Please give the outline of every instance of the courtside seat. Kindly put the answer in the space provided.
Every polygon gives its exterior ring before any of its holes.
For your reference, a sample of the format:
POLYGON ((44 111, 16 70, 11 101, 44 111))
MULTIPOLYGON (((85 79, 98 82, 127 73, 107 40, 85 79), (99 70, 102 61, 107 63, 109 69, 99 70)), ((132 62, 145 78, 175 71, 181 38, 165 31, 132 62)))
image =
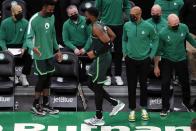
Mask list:
POLYGON ((14 85, 13 81, 9 80, 10 79, 0 78, 0 95, 11 94, 13 93, 13 89, 14 85))
POLYGON ((151 79, 149 82, 147 89, 148 94, 149 96, 153 96, 160 97, 161 95, 161 85, 160 80, 151 79))
MULTIPOLYGON (((162 98, 161 91, 162 93, 161 86, 161 80, 159 79, 150 79, 148 85, 147 89, 148 99, 148 104, 147 106, 148 110, 155 111, 160 111, 162 108, 162 98)), ((171 97, 170 98, 170 109, 173 110, 174 104, 173 88, 173 86, 171 86, 170 90, 171 91, 167 93, 169 93, 171 97)))
POLYGON ((0 107, 14 107, 14 91, 15 87, 14 80, 10 80, 9 77, 10 77, 14 78, 15 74, 15 69, 14 56, 10 53, 6 51, 1 51, 0 54, 0 96, 1 98, 0 103, 0 107))
MULTIPOLYGON (((75 108, 77 111, 77 107, 78 97, 77 99, 78 93, 82 99, 83 102, 85 101, 83 92, 80 86, 79 81, 79 72, 78 67, 79 65, 78 58, 74 53, 68 52, 62 52, 63 56, 63 60, 61 63, 55 62, 55 71, 52 76, 52 81, 50 91, 51 92, 50 97, 50 106, 52 107, 71 108, 75 108), (64 81, 62 82, 57 82, 56 79, 58 77, 62 77, 64 81)), ((85 104, 83 103, 86 109, 86 102, 85 104)))
POLYGON ((65 77, 63 82, 59 82, 55 80, 57 79, 55 77, 52 81, 51 92, 58 94, 69 93, 67 94, 72 94, 77 93, 77 91, 78 81, 71 79, 73 78, 65 79, 65 77))
POLYGON ((71 93, 69 92, 76 93, 77 91, 77 86, 79 85, 79 81, 78 62, 78 57, 72 53, 70 52, 64 52, 63 55, 63 61, 60 63, 56 62, 55 65, 55 73, 53 75, 51 86, 51 92, 57 93, 61 92, 62 93, 71 93), (56 81, 56 77, 63 77, 64 81, 62 82, 58 82, 56 81))

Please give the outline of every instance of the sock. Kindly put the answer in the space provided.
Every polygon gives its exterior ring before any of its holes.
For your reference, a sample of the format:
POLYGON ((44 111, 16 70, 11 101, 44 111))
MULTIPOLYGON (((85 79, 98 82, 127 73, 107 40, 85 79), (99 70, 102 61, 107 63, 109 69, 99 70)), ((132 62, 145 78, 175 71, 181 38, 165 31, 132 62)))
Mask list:
POLYGON ((49 104, 48 97, 49 96, 43 96, 43 105, 46 106, 49 104))
POLYGON ((96 112, 96 116, 99 120, 100 119, 104 116, 103 115, 101 110, 97 110, 96 112))

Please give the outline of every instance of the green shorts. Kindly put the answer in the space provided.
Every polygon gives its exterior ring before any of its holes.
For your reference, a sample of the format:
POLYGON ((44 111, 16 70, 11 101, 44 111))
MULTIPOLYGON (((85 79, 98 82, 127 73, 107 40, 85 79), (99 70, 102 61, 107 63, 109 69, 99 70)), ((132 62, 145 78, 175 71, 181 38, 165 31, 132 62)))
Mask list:
POLYGON ((35 68, 34 73, 36 75, 46 75, 54 72, 55 70, 54 63, 54 59, 52 58, 48 58, 50 59, 42 60, 34 60, 34 64, 35 68))
POLYGON ((90 68, 88 74, 92 77, 93 83, 102 84, 106 81, 106 77, 107 73, 108 70, 111 65, 112 57, 111 58, 111 54, 112 53, 108 52, 103 54, 95 58, 90 66, 90 68))

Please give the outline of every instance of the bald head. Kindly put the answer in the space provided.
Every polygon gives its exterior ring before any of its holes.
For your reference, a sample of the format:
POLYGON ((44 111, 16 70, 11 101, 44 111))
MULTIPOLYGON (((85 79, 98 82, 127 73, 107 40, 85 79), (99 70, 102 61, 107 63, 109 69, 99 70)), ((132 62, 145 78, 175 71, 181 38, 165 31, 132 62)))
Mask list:
POLYGON ((130 14, 137 15, 141 15, 142 13, 142 11, 140 7, 139 6, 135 6, 131 9, 130 14))
POLYGON ((151 13, 152 17, 154 15, 159 15, 160 16, 162 12, 162 11, 161 7, 157 4, 153 5, 153 7, 151 9, 151 13))
POLYGON ((142 10, 140 7, 136 6, 135 6, 130 10, 131 20, 134 21, 132 20, 136 21, 140 21, 141 20, 142 10))
POLYGON ((76 6, 75 5, 71 5, 67 7, 67 13, 69 17, 73 15, 78 14, 78 10, 76 6))
POLYGON ((175 14, 170 14, 168 17, 168 25, 171 27, 178 26, 180 22, 179 17, 175 14))

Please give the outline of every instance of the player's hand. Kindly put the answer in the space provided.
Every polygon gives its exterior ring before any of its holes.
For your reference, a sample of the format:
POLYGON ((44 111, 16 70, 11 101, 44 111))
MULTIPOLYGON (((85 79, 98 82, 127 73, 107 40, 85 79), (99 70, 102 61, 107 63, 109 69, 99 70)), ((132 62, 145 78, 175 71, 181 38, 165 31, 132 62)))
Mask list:
POLYGON ((80 55, 80 51, 77 47, 74 51, 75 56, 76 55, 80 55))
POLYGON ((55 55, 55 60, 56 58, 57 62, 60 62, 58 63, 62 62, 63 58, 63 56, 61 52, 59 50, 55 55))
POLYGON ((23 56, 26 49, 22 48, 21 49, 21 58, 23 56))
POLYGON ((40 47, 34 47, 33 50, 34 53, 40 57, 41 56, 41 52, 39 50, 40 47))
POLYGON ((159 77, 160 75, 160 70, 158 66, 154 67, 154 73, 156 77, 159 77))
POLYGON ((80 54, 83 55, 87 52, 84 50, 84 48, 83 48, 81 49, 80 50, 80 54))
POLYGON ((92 59, 96 57, 94 53, 94 51, 89 51, 87 54, 90 59, 92 59))

